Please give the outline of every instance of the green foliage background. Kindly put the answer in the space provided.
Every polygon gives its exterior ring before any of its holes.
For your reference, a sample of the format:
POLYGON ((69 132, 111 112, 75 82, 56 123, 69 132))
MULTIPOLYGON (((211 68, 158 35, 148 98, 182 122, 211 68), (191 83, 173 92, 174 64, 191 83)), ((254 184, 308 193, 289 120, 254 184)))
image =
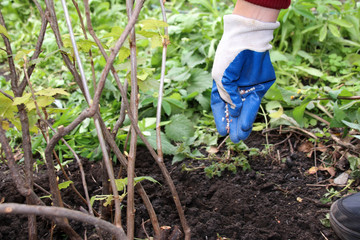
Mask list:
MULTIPOLYGON (((289 125, 313 129, 323 135, 326 129, 337 127, 360 130, 359 100, 353 100, 348 97, 360 96, 359 72, 360 68, 360 10, 359 3, 355 1, 317 0, 293 0, 290 9, 280 11, 279 20, 282 26, 275 31, 271 55, 277 76, 277 81, 264 98, 263 105, 265 116, 260 115, 254 126, 254 130, 283 125, 289 125), (312 113, 320 117, 324 122, 306 113, 312 113)), ((169 39, 163 108, 163 153, 174 155, 174 161, 180 161, 186 157, 198 158, 203 156, 199 150, 191 150, 196 147, 210 148, 217 145, 220 137, 216 131, 210 108, 211 69, 216 48, 222 35, 223 27, 222 16, 231 13, 235 2, 219 0, 174 0, 166 3, 168 23, 162 22, 161 10, 157 1, 148 0, 142 10, 136 28, 137 35, 138 79, 140 92, 139 111, 139 126, 155 148, 155 121, 161 61, 161 43, 164 38, 169 39), (169 36, 164 35, 164 26, 169 26, 169 36)), ((48 96, 44 102, 54 122, 54 127, 71 123, 80 112, 87 106, 84 98, 62 61, 60 51, 65 52, 72 58, 73 54, 60 2, 55 1, 60 30, 64 41, 64 48, 59 51, 50 28, 46 35, 41 55, 31 79, 37 92, 49 88, 61 88, 63 92, 48 96)), ((17 0, 1 0, 0 5, 8 29, 0 28, 0 32, 10 37, 19 73, 22 67, 24 56, 31 56, 36 43, 41 18, 32 2, 17 0)), ((127 21, 125 5, 121 1, 113 0, 90 0, 92 23, 105 48, 109 51, 123 30, 127 21)), ((71 146, 84 157, 91 159, 101 159, 101 154, 93 122, 88 118, 65 138, 71 146)), ((100 78, 101 71, 106 62, 91 39, 87 40, 83 36, 78 15, 72 5, 68 4, 74 29, 85 66, 91 92, 93 92, 89 50, 92 50, 96 79, 100 78)), ((121 104, 121 97, 113 78, 109 74, 101 101, 101 113, 108 127, 113 127, 118 117, 121 104)), ((0 116, 9 120, 15 126, 7 130, 14 146, 22 140, 16 118, 15 108, 0 94, 0 116)), ((121 79, 126 82, 129 77, 128 42, 121 50, 114 65, 121 79)), ((33 152, 42 154, 45 144, 43 137, 37 131, 35 110, 28 108, 34 134, 33 143, 33 152)), ((124 145, 130 124, 127 119, 116 138, 118 145, 124 145)), ((59 143, 56 149, 61 160, 73 157, 65 146, 59 143)), ((0 50, 0 72, 6 71, 6 53, 0 50)), ((0 86, 2 90, 9 91, 10 85, 5 76, 0 76, 0 86)), ((79 2, 80 9, 84 15, 83 4, 79 2)), ((4 49, 4 43, 0 40, 0 47, 4 49)))

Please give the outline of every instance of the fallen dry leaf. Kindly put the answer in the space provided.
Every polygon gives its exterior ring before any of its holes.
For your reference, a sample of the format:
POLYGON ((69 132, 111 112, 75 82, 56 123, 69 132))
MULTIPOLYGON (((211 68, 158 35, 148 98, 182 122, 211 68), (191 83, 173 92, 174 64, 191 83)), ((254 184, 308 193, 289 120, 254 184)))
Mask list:
POLYGON ((325 167, 321 166, 317 169, 321 171, 326 171, 333 177, 335 176, 336 172, 336 171, 334 167, 325 167))
POLYGON ((314 174, 318 171, 318 167, 312 166, 314 167, 311 167, 308 171, 309 174, 314 174))
POLYGON ((314 147, 312 143, 309 141, 305 141, 307 142, 303 142, 298 148, 298 151, 306 153, 308 153, 312 152, 314 147))
POLYGON ((316 150, 322 152, 326 152, 327 150, 327 148, 324 144, 320 143, 319 143, 316 148, 316 150))

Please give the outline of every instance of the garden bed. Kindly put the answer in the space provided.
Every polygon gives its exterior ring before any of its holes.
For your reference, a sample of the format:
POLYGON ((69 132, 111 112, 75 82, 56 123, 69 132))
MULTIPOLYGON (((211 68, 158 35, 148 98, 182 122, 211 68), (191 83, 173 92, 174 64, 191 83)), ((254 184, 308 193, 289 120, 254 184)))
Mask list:
MULTIPOLYGON (((314 163, 313 159, 307 158, 304 153, 295 151, 291 154, 287 144, 278 144, 277 149, 282 156, 288 155, 287 163, 274 161, 261 155, 248 158, 252 170, 244 171, 238 169, 236 174, 225 170, 220 177, 207 178, 203 168, 210 163, 204 160, 188 160, 172 165, 166 160, 168 168, 178 190, 188 223, 192 231, 192 239, 321 239, 338 239, 332 230, 321 223, 329 211, 330 203, 324 204, 319 201, 327 191, 325 185, 316 184, 316 177, 307 173, 314 163), (185 165, 188 171, 183 171, 185 165)), ((146 149, 139 147, 136 167, 138 176, 151 176, 161 184, 142 182, 149 195, 159 219, 161 226, 169 226, 173 229, 177 226, 181 226, 170 192, 157 166, 146 149)), ((0 239, 27 239, 27 224, 26 217, 20 216, 0 216, 0 239)), ((25 199, 18 193, 5 166, 1 164, 0 179, 0 199, 5 202, 25 203, 25 199)), ((84 160, 84 164, 90 196, 101 194, 101 167, 99 163, 84 160)), ((152 233, 151 226, 145 208, 138 199, 136 207, 136 238, 146 238, 145 228, 150 237, 152 233)), ((62 190, 64 202, 74 209, 86 208, 70 188, 62 190)), ((50 239, 51 221, 38 217, 39 239, 50 239)), ((67 171, 72 172, 70 177, 78 190, 82 189, 80 174, 75 162, 66 167, 67 171)), ((82 236, 86 233, 89 239, 97 239, 92 226, 84 226, 79 223, 71 222, 77 232, 82 236)), ((46 172, 44 168, 40 168, 36 174, 35 182, 48 191, 46 172)), ((246 142, 249 146, 262 148, 265 139, 255 132, 246 142)), ((54 233, 54 239, 64 239, 64 234, 56 227, 54 233)), ((318 180, 329 178, 326 172, 319 172, 318 180)), ((40 195, 47 195, 36 188, 36 192, 40 195)), ((60 181, 62 181, 62 173, 58 172, 60 181)), ((298 140, 290 138, 293 143, 298 140)), ((123 214, 127 213, 123 208, 123 214)), ((281 141, 275 138, 272 140, 281 141)))

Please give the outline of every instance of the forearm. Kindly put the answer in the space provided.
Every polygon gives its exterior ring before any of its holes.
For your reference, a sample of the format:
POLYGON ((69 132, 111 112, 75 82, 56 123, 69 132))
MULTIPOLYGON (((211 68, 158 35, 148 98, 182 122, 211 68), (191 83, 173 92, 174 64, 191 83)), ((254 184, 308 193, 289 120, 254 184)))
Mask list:
POLYGON ((289 7, 290 1, 290 0, 265 1, 263 1, 265 0, 237 0, 233 13, 245 17, 258 20, 264 22, 275 22, 277 19, 280 9, 289 7))

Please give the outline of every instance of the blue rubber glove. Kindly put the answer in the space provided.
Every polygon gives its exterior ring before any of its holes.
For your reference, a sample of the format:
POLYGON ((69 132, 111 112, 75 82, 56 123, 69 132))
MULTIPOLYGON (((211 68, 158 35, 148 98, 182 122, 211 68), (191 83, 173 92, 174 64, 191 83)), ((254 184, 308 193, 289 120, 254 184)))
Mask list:
POLYGON ((211 105, 218 132, 222 135, 230 134, 231 140, 236 143, 247 138, 251 132, 262 98, 275 81, 275 74, 268 51, 272 47, 269 43, 273 37, 273 32, 279 25, 279 23, 266 23, 236 15, 226 15, 224 18, 224 32, 216 52, 212 71, 213 85, 211 99, 211 105))

